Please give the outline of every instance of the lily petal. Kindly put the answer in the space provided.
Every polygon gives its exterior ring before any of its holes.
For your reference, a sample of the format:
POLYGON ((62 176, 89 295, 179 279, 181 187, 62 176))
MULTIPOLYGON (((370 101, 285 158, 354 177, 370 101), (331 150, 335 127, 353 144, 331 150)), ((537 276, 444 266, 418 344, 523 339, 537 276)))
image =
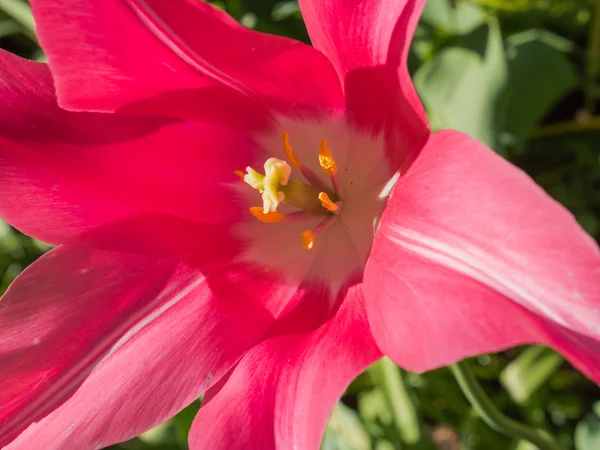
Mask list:
POLYGON ((51 251, 23 272, 12 285, 0 302, 2 342, 0 357, 2 377, 0 393, 1 414, 0 445, 5 445, 31 423, 40 419, 66 400, 82 382, 97 362, 105 356, 129 328, 153 310, 180 300, 181 294, 196 282, 193 272, 175 272, 175 261, 166 259, 149 261, 134 254, 93 250, 70 246, 64 246, 51 251), (127 271, 129 267, 143 267, 143 270, 127 271))
POLYGON ((313 45, 327 56, 341 75, 356 69, 391 64, 406 71, 406 61, 411 40, 426 0, 376 0, 365 2, 354 0, 299 0, 300 7, 313 45))
POLYGON ((167 213, 189 219, 216 222, 235 219, 240 213, 226 184, 238 180, 233 171, 251 162, 256 147, 249 138, 219 126, 200 123, 124 116, 111 114, 65 112, 56 105, 51 77, 46 65, 24 60, 0 50, 0 94, 3 100, 0 110, 0 216, 27 234, 50 243, 61 243, 70 237, 118 218, 151 212, 167 213))
POLYGON ((346 299, 334 317, 312 331, 306 329, 314 317, 314 309, 322 299, 317 295, 307 308, 298 309, 276 323, 271 337, 247 353, 227 378, 208 392, 205 401, 190 431, 190 448, 194 450, 242 448, 267 450, 272 449, 318 448, 331 410, 345 388, 363 369, 381 356, 369 332, 360 284, 349 288, 346 299))
POLYGON ((0 446, 7 444, 33 422, 38 422, 8 448, 98 448, 128 439, 167 419, 191 402, 229 370, 236 360, 262 336, 293 292, 273 278, 247 267, 231 265, 233 240, 206 227, 167 217, 147 217, 141 220, 111 226, 53 250, 23 272, 0 302, 0 446))
POLYGON ((47 56, 55 78, 60 105, 66 109, 92 111, 114 111, 123 105, 173 89, 197 88, 208 84, 193 68, 160 42, 136 16, 134 11, 124 1, 118 0, 31 0, 31 6, 36 22, 40 42, 47 56), (123 45, 125 41, 132 45, 123 45))
POLYGON ((382 217, 365 274, 365 289, 370 323, 377 341, 384 352, 408 369, 422 371, 448 364, 474 354, 498 350, 521 343, 547 343, 558 349, 589 375, 597 378, 600 359, 594 340, 600 339, 600 253, 597 246, 563 207, 549 197, 527 176, 480 143, 459 132, 445 131, 435 133, 406 174, 397 184, 382 217), (579 338, 567 340, 568 333, 579 338))
POLYGON ((341 102, 340 88, 333 69, 325 57, 310 47, 295 41, 260 33, 244 28, 222 11, 205 2, 188 0, 33 0, 31 4, 38 26, 38 33, 55 79, 60 106, 71 110, 114 111, 126 105, 174 90, 203 87, 222 84, 246 94, 276 98, 287 103, 301 102, 316 105, 335 105, 341 102))
POLYGON ((396 153, 400 148, 421 149, 430 133, 426 114, 413 86, 407 66, 407 59, 410 42, 426 0, 377 0, 360 2, 355 0, 300 0, 300 5, 313 45, 327 56, 335 66, 345 91, 347 109, 349 116, 357 127, 373 132, 385 131, 392 147, 389 151, 394 170, 405 161, 406 155, 396 153))

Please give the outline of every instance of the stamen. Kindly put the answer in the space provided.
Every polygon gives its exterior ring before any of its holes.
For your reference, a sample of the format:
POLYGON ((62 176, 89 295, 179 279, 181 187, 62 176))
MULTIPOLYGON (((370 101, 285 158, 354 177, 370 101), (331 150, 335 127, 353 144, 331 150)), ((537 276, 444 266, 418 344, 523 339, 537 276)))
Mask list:
POLYGON ((310 230, 306 230, 301 233, 302 245, 302 247, 307 250, 313 249, 312 248, 314 244, 315 237, 312 231, 310 230))
POLYGON ((287 158, 291 164, 298 168, 302 168, 302 163, 293 152, 293 150, 289 142, 289 135, 287 131, 284 131, 282 137, 282 141, 285 153, 287 158))
POLYGON ((263 208, 259 206, 255 207, 251 207, 250 212, 255 218, 264 223, 277 223, 285 220, 285 216, 278 212, 274 211, 270 211, 266 213, 263 212, 263 208))
POLYGON ((341 184, 339 178, 337 174, 333 174, 335 175, 331 175, 331 178, 335 193, 339 199, 343 199, 343 193, 341 184))
POLYGON ((326 187, 321 180, 318 175, 313 172, 310 168, 302 164, 298 157, 294 154, 291 146, 289 142, 289 135, 287 131, 284 131, 282 137, 282 141, 285 153, 287 158, 291 164, 300 169, 300 171, 310 184, 316 186, 321 189, 325 189, 326 187))
POLYGON ((319 158, 319 162, 321 167, 326 174, 334 176, 333 175, 337 174, 337 165, 333 157, 332 153, 327 144, 326 138, 323 138, 320 144, 319 158))
POLYGON ((294 211, 296 212, 292 212, 285 215, 285 220, 288 222, 292 222, 303 221, 314 217, 314 215, 306 211, 294 211))
POLYGON ((320 200, 323 207, 324 208, 331 212, 334 212, 338 210, 338 207, 330 198, 325 192, 320 192, 318 196, 319 201, 320 200))
MULTIPOLYGON (((272 223, 284 220, 282 215, 268 214, 275 212, 280 204, 284 202, 299 209, 299 213, 308 213, 326 217, 338 215, 342 198, 340 194, 341 190, 337 176, 338 168, 325 138, 321 142, 319 156, 319 163, 324 172, 330 175, 333 187, 314 172, 308 167, 303 165, 295 155, 289 142, 289 133, 283 130, 282 143, 289 162, 273 157, 267 159, 264 164, 264 174, 259 173, 251 167, 246 167, 246 173, 238 170, 233 172, 246 183, 261 193, 263 204, 262 211, 259 215, 255 207, 251 210, 252 214, 263 222, 272 223), (290 178, 292 170, 291 164, 297 167, 307 180, 308 183, 290 178)), ((315 228, 311 231, 316 235, 315 228)), ((289 220, 294 220, 290 215, 289 220)))
POLYGON ((321 180, 317 174, 304 164, 300 169, 302 174, 310 184, 317 188, 321 190, 328 188, 325 183, 321 180))
POLYGON ((315 239, 318 235, 322 233, 326 230, 337 221, 337 216, 332 215, 321 221, 318 225, 311 230, 306 230, 301 233, 302 243, 302 248, 309 250, 313 248, 315 239))

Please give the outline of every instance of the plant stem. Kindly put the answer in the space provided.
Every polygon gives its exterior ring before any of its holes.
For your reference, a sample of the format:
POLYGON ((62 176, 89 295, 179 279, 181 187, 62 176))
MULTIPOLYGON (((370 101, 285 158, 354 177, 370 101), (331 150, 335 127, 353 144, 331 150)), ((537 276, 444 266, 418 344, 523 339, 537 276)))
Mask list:
POLYGON ((540 138, 565 134, 600 130, 600 116, 595 116, 583 121, 572 121, 560 122, 548 125, 545 125, 538 128, 531 134, 531 137, 536 138, 540 138))
POLYGON ((506 436, 521 440, 526 440, 538 447, 541 450, 561 450, 552 437, 542 430, 527 426, 509 418, 502 414, 496 407, 487 395, 473 374, 467 366, 465 361, 454 364, 450 367, 461 389, 471 404, 485 423, 493 429, 506 436))
POLYGON ((12 18, 24 28, 27 35, 36 41, 36 28, 31 9, 28 4, 21 0, 2 0, 0 3, 0 10, 4 11, 8 16, 12 18))
POLYGON ((399 368, 389 358, 385 357, 380 361, 380 368, 382 375, 382 386, 389 401, 394 422, 396 427, 404 441, 410 444, 418 441, 420 433, 420 429, 416 409, 410 397, 399 368))
POLYGON ((600 0, 595 0, 590 27, 589 34, 586 56, 585 79, 585 103, 584 110, 591 116, 594 112, 594 107, 596 102, 595 85, 596 78, 600 73, 600 0))
POLYGON ((404 380, 403 374, 400 368, 392 361, 388 358, 384 357, 377 363, 373 367, 375 371, 375 376, 384 393, 390 409, 395 427, 402 443, 402 448, 415 449, 434 449, 433 445, 426 433, 424 433, 420 423, 417 409, 412 400, 404 380))

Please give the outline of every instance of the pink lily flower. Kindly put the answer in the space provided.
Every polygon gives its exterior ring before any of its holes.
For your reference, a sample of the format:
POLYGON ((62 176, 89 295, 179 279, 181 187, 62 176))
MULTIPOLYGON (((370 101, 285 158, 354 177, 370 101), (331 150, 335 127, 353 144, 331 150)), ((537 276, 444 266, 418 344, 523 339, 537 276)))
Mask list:
POLYGON ((196 0, 30 0, 48 65, 0 52, 0 216, 28 235, 58 245, 21 274, 0 301, 0 446, 9 449, 95 449, 132 438, 171 417, 204 393, 206 398, 188 436, 191 449, 317 449, 331 408, 352 379, 384 354, 409 371, 423 371, 446 365, 468 356, 528 343, 550 344, 590 378, 600 383, 600 255, 598 247, 565 209, 546 195, 531 179, 482 144, 456 131, 431 132, 406 68, 407 51, 425 0, 300 0, 300 5, 314 47, 245 29, 220 10, 196 0))

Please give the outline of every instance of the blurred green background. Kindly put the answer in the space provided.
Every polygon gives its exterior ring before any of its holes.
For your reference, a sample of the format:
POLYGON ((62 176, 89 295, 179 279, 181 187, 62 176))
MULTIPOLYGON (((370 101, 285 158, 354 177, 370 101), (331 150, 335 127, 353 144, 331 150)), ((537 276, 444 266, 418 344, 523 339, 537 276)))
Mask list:
MULTIPOLYGON (((530 174, 540 186, 573 212, 583 227, 598 240, 600 230, 600 0, 429 0, 412 45, 409 63, 417 89, 427 109, 433 128, 455 128, 469 133, 530 174)), ((447 368, 420 375, 403 372, 394 366, 378 364, 355 380, 333 413, 322 445, 326 450, 407 449, 425 448, 456 449, 531 449, 528 443, 511 441, 488 428, 471 409, 447 368), (397 377, 398 397, 404 400, 404 415, 419 422, 403 424, 393 412, 380 371, 392 369, 397 377), (416 440, 419 429, 425 438, 416 440)), ((553 432, 565 449, 600 450, 600 390, 570 367, 561 356, 543 347, 528 347, 478 357, 468 362, 495 403, 508 416, 553 432)), ((296 1, 229 0, 215 3, 250 28, 309 41, 296 1)), ((24 0, 0 0, 0 47, 24 57, 44 61, 44 54, 37 44, 31 14, 24 0)), ((0 220, 0 294, 26 266, 50 248, 21 234, 0 220)), ((187 432, 199 405, 197 401, 172 420, 114 449, 185 449, 187 432)))

